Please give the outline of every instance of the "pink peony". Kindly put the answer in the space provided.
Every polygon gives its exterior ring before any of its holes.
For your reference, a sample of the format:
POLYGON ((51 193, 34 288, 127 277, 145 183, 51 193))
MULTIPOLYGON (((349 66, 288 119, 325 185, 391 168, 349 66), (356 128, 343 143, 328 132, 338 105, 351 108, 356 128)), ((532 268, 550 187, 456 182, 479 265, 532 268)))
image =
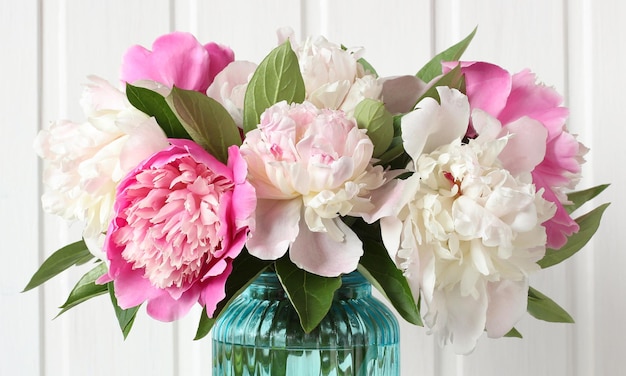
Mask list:
MULTIPOLYGON (((502 133, 516 133, 515 144, 537 146, 530 143, 531 132, 512 132, 508 127, 516 121, 525 117, 533 119, 545 127, 547 134, 544 158, 532 169, 532 179, 538 190, 544 189, 543 197, 556 204, 557 210, 555 216, 544 223, 548 237, 547 246, 557 250, 567 242, 567 237, 579 230, 579 226, 564 209, 563 204, 567 199, 565 194, 566 190, 575 188, 581 170, 582 156, 587 150, 572 134, 568 133, 565 124, 568 112, 562 105, 562 97, 552 88, 536 83, 536 76, 527 70, 511 75, 499 66, 482 62, 462 62, 462 69, 466 83, 466 92, 472 109, 481 109, 499 120, 503 126, 502 133)), ((508 160, 513 163, 519 158, 524 158, 524 148, 518 146, 517 158, 510 154, 508 160)), ((444 63, 444 71, 457 65, 457 62, 444 63)), ((514 168, 503 161, 506 168, 514 168)))
POLYGON ((173 321, 186 314, 196 301, 205 306, 208 316, 212 315, 217 305, 225 296, 225 282, 232 270, 232 261, 242 250, 249 230, 254 225, 252 217, 256 203, 254 188, 246 181, 247 167, 236 146, 229 148, 229 161, 227 166, 221 163, 192 141, 172 139, 170 147, 155 154, 143 162, 120 182, 114 208, 114 218, 109 227, 105 243, 110 266, 108 274, 102 277, 99 282, 113 281, 119 305, 123 308, 133 307, 147 301, 147 311, 150 316, 163 321, 173 321))
POLYGON ((152 46, 152 51, 138 45, 129 48, 123 59, 121 77, 122 81, 131 83, 141 80, 150 80, 158 82, 166 86, 198 91, 204 93, 213 81, 216 75, 234 60, 234 52, 227 47, 214 43, 210 43, 202 46, 192 34, 181 32, 174 32, 162 36, 155 40, 152 46))
POLYGON ((258 200, 256 230, 247 242, 247 247, 250 253, 262 259, 276 259, 281 257, 289 250, 289 257, 300 268, 322 276, 335 276, 355 270, 362 253, 362 243, 356 235, 339 217, 347 215, 362 216, 375 208, 370 201, 370 192, 381 186, 385 180, 382 166, 372 167, 373 144, 364 131, 358 128, 356 122, 346 117, 342 111, 317 109, 311 102, 289 105, 283 101, 267 109, 262 115, 258 128, 247 133, 241 152, 249 166, 249 179, 256 189, 258 200))

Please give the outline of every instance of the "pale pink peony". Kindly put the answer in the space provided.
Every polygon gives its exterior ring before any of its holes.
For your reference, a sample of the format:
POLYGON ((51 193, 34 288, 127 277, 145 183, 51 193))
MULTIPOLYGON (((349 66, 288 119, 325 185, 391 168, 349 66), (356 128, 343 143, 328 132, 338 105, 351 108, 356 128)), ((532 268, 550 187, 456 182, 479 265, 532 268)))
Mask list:
POLYGON ((230 48, 214 43, 210 43, 202 46, 192 34, 184 32, 173 32, 162 36, 155 40, 152 46, 152 51, 138 45, 133 46, 128 49, 123 59, 121 74, 121 80, 130 83, 143 80, 150 80, 158 82, 171 88, 175 86, 182 89, 198 91, 204 93, 212 82, 218 73, 234 60, 234 54, 230 48))
POLYGON ((373 144, 363 130, 358 129, 355 121, 347 118, 342 111, 322 110, 309 103, 289 105, 285 102, 281 102, 267 109, 262 115, 258 128, 247 133, 241 152, 249 166, 249 179, 256 189, 258 200, 256 215, 257 228, 246 244, 250 253, 262 259, 278 259, 289 250, 289 257, 300 268, 322 276, 333 276, 354 271, 362 253, 362 243, 353 231, 341 221, 341 216, 360 216, 375 209, 369 199, 371 191, 381 186, 385 180, 382 167, 372 167, 373 144))
MULTIPOLYGON (((562 105, 562 97, 552 88, 536 83, 536 76, 529 71, 525 70, 511 76, 507 71, 496 65, 482 62, 462 62, 462 71, 465 76, 466 91, 471 107, 481 109, 499 120, 502 125, 502 136, 510 131, 506 127, 525 116, 540 122, 547 132, 545 143, 545 155, 532 170, 533 183, 540 189, 544 189, 544 198, 555 203, 557 207, 556 215, 544 224, 548 237, 547 246, 558 250, 567 242, 567 237, 579 230, 579 226, 564 209, 563 204, 567 202, 566 191, 574 188, 580 178, 582 158, 587 150, 572 134, 568 133, 565 124, 569 112, 562 105)), ((511 156, 510 162, 524 157, 524 149, 520 148, 516 156, 511 156)), ((517 138, 533 136, 532 132, 518 132, 517 138)), ((458 64, 457 62, 444 63, 444 70, 450 69, 458 64)), ((528 141, 517 141, 533 148, 541 146, 528 141)), ((505 161, 504 168, 509 168, 505 161)))
POLYGON ((120 307, 129 308, 147 301, 147 311, 150 316, 163 321, 173 321, 186 314, 194 303, 198 302, 205 307, 208 315, 212 316, 217 304, 225 298, 225 283, 232 270, 232 261, 242 250, 249 231, 254 225, 252 217, 256 201, 254 189, 246 180, 247 167, 236 146, 229 148, 228 166, 224 165, 192 141, 171 139, 171 146, 148 158, 122 180, 117 191, 114 218, 109 227, 105 243, 110 264, 109 272, 99 280, 100 284, 112 280, 120 307))

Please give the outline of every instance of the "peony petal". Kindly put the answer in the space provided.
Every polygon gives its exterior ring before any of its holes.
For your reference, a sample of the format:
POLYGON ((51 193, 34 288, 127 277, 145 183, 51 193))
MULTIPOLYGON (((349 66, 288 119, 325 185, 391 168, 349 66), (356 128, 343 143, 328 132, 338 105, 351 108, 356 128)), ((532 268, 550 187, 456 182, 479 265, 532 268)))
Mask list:
MULTIPOLYGON (((446 325, 445 329, 436 333, 442 344, 446 344, 451 343, 456 354, 470 354, 474 349, 478 340, 484 331, 485 327, 488 302, 487 294, 485 292, 479 293, 478 298, 474 298, 472 295, 464 296, 460 294, 459 287, 449 290, 437 290, 433 299, 438 305, 442 305, 445 311, 446 325)), ((433 314, 439 315, 438 310, 433 314)), ((430 307, 428 313, 430 316, 430 307)))
POLYGON ((155 40, 150 51, 140 46, 134 46, 129 49, 124 56, 122 66, 121 81, 132 83, 142 80, 152 80, 169 87, 176 87, 188 90, 194 90, 205 93, 216 74, 234 59, 230 49, 214 44, 202 46, 192 34, 184 32, 174 32, 162 36, 155 40), (211 54, 215 54, 215 60, 213 63, 211 54))
POLYGON ((462 138, 466 133, 469 122, 469 104, 466 96, 457 90, 444 87, 436 87, 441 101, 441 105, 433 98, 426 98, 419 102, 416 110, 404 116, 401 121, 402 137, 406 151, 415 162, 422 153, 429 153, 438 147, 450 143, 454 140, 462 138))
POLYGON ((500 338, 510 331, 526 312, 528 295, 528 279, 520 281, 502 280, 498 282, 490 282, 487 287, 489 298, 489 306, 487 310, 486 329, 487 333, 490 338, 500 338))
MULTIPOLYGON (((507 97, 511 91, 512 81, 510 74, 502 68, 493 64, 482 62, 461 62, 461 71, 465 77, 466 87, 466 93, 469 99, 471 108, 479 108, 487 112, 493 116, 497 117, 504 108, 507 102, 507 97)), ((460 62, 443 62, 444 73, 452 69, 457 66, 460 62)))
POLYGON ((536 166, 540 164, 544 158, 546 153, 546 146, 547 132, 544 126, 535 120, 527 117, 523 117, 511 123, 507 124, 503 127, 503 133, 508 133, 512 135, 503 151, 499 154, 499 158, 506 169, 514 176, 518 176, 523 173, 528 173, 534 170, 536 166))
POLYGON ((124 145, 120 154, 120 164, 123 170, 127 171, 131 171, 145 159, 158 152, 168 147, 169 143, 165 134, 154 118, 150 118, 139 125, 128 131, 129 137, 124 145))
POLYGON ((149 280, 143 277, 143 270, 132 270, 131 266, 127 264, 122 272, 115 276, 113 276, 115 293, 119 306, 124 309, 134 307, 160 294, 159 290, 151 284, 149 280))
POLYGON ((412 111, 415 107, 419 98, 425 93, 429 86, 417 77, 412 75, 390 77, 382 79, 382 99, 388 111, 394 114, 403 114, 412 111))
POLYGON ((146 309, 147 312, 151 317, 160 321, 169 322, 177 320, 187 314, 193 305, 197 302, 200 295, 199 287, 194 286, 183 293, 179 299, 174 299, 166 292, 168 291, 161 290, 158 296, 149 300, 146 309))
POLYGON ((355 271, 359 260, 363 253, 362 245, 361 241, 352 230, 339 219, 335 219, 335 223, 345 236, 342 242, 334 241, 327 233, 321 232, 313 232, 309 230, 304 219, 300 219, 300 230, 289 251, 290 259, 299 267, 307 271, 321 276, 332 277, 355 271))
POLYGON ((568 115, 568 111, 565 107, 560 107, 563 101, 562 97, 557 91, 550 87, 536 84, 536 76, 528 70, 524 70, 512 76, 512 87, 510 95, 508 96, 506 106, 500 114, 498 114, 498 119, 504 124, 511 122, 523 116, 528 116, 542 123, 548 129, 549 139, 562 132, 563 125, 568 115))
POLYGON ((209 63, 208 86, 214 81, 215 76, 225 68, 229 64, 234 61, 234 53, 231 49, 226 46, 221 45, 216 43, 209 43, 204 46, 210 57, 209 63))
POLYGON ((255 230, 251 235, 247 243, 247 247, 250 254, 259 258, 266 260, 274 260, 279 258, 285 254, 290 245, 298 235, 299 229, 298 224, 300 219, 302 204, 301 198, 290 200, 267 200, 261 199, 257 200, 256 218, 255 222, 256 226, 255 230))
POLYGON ((204 306, 209 317, 213 317, 217 304, 223 300, 226 297, 225 286, 228 276, 232 273, 232 262, 228 262, 225 266, 225 269, 220 273, 209 278, 206 282, 200 296, 199 303, 204 306))

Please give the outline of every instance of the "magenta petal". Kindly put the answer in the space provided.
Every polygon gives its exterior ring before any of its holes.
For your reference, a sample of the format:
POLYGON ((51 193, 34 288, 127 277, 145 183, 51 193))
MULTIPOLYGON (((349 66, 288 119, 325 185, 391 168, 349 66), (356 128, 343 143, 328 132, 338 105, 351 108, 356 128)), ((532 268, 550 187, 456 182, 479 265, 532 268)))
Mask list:
POLYGON ((356 270, 359 260, 363 253, 362 245, 361 241, 352 230, 339 219, 334 220, 340 230, 344 233, 345 237, 344 241, 340 242, 335 241, 327 234, 323 232, 314 232, 310 231, 306 224, 304 219, 300 219, 300 232, 290 248, 289 254, 291 261, 299 267, 309 272, 322 276, 333 277, 356 270))
MULTIPOLYGON (((471 108, 480 108, 495 117, 499 118, 499 114, 506 105, 507 98, 511 90, 512 82, 510 74, 502 68, 493 64, 482 62, 461 62, 462 73, 466 76, 466 91, 470 104, 471 108)), ((443 65, 446 72, 457 66, 459 62, 445 62, 443 65)))
POLYGON ((198 300, 200 293, 199 289, 194 286, 181 295, 179 299, 174 299, 166 292, 168 291, 161 290, 158 296, 148 301, 147 308, 148 315, 160 321, 169 322, 174 321, 184 316, 198 300))
POLYGON ((192 34, 183 32, 174 32, 160 37, 152 44, 152 52, 140 46, 132 46, 124 56, 121 73, 121 80, 131 83, 141 80, 150 80, 158 82, 168 87, 176 86, 183 89, 194 90, 205 93, 216 74, 224 68, 234 58, 231 49, 214 44, 210 44, 206 46, 201 45, 192 34))
POLYGON ((544 180, 542 175, 537 174, 533 171, 533 180, 538 190, 542 188, 544 189, 543 198, 556 204, 556 211, 554 216, 542 224, 546 228, 547 242, 547 247, 554 249, 558 249, 567 243, 567 237, 575 233, 579 230, 579 225, 571 217, 567 212, 558 198, 544 180))
POLYGON ((232 271, 232 263, 230 262, 225 265, 225 269, 221 273, 209 278, 205 284, 200 296, 200 304, 204 306, 209 317, 213 317, 217 304, 223 300, 226 296, 225 289, 225 285, 228 277, 232 271))
POLYGON ((230 48, 214 43, 209 43, 204 46, 208 52, 210 57, 209 66, 209 86, 214 80, 215 76, 225 68, 229 64, 234 61, 234 52, 230 48))
POLYGON ((562 132, 563 125, 568 115, 568 111, 565 107, 560 107, 563 101, 559 93, 551 87, 536 84, 536 78, 534 74, 527 70, 525 70, 512 76, 512 85, 511 92, 508 98, 506 106, 503 110, 497 117, 504 124, 511 122, 523 116, 527 116, 539 121, 548 129, 549 139, 562 132))
POLYGON ((126 265, 126 270, 115 277, 114 282, 115 295, 121 308, 126 309, 139 305, 151 298, 159 295, 160 291, 152 285, 148 279, 143 278, 142 271, 140 270, 132 270, 130 265, 126 265))

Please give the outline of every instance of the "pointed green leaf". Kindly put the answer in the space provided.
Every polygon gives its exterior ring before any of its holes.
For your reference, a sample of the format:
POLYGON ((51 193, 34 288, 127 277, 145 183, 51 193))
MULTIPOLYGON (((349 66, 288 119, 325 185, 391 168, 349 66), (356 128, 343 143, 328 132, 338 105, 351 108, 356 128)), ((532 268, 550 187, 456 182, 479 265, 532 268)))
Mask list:
POLYGON ((445 74, 439 77, 430 87, 418 100, 416 104, 420 102, 423 98, 431 97, 440 102, 440 98, 437 91, 437 87, 445 86, 451 88, 460 90, 461 92, 465 92, 465 82, 463 74, 461 72, 461 68, 458 64, 457 66, 445 74))
POLYGON ((284 100, 290 103, 301 103, 305 97, 305 88, 299 65, 298 58, 291 48, 289 41, 286 42, 274 49, 260 64, 253 75, 247 87, 244 100, 243 125, 245 133, 256 128, 262 114, 266 109, 274 104, 284 100))
POLYGON ((377 158, 385 152, 391 144, 394 134, 393 116, 386 108, 383 102, 366 98, 361 101, 355 108, 354 116, 360 129, 367 129, 367 134, 374 145, 373 157, 377 158))
POLYGON ((515 338, 523 338, 521 333, 517 330, 514 328, 512 328, 509 332, 504 335, 504 337, 515 338))
POLYGON ((410 157, 406 154, 401 136, 398 136, 393 138, 388 148, 379 158, 379 162, 375 164, 385 166, 389 164, 393 163, 394 168, 405 168, 407 164, 410 160, 410 157), (404 157, 400 159, 399 157, 403 155, 404 153, 404 157))
POLYGON ((126 84, 126 94, 129 101, 134 107, 148 115, 154 117, 168 138, 190 139, 189 135, 171 109, 162 95, 149 89, 126 84))
POLYGON ((576 219, 576 221, 580 228, 578 232, 570 236, 566 244, 558 250, 551 249, 547 249, 544 258, 537 262, 543 269, 557 264, 572 256, 582 248, 583 248, 596 232, 600 224, 601 218, 609 203, 606 203, 602 205, 576 219))
POLYGON ((275 266, 278 277, 295 309, 298 314, 302 328, 308 333, 315 329, 328 312, 331 306, 334 296, 335 291, 342 285, 341 277, 324 277, 313 274, 299 268, 291 262, 288 255, 276 261, 275 266))
POLYGON ((551 299, 537 290, 529 286, 528 299, 528 306, 527 311, 534 317, 538 319, 550 322, 570 323, 574 322, 573 318, 561 307, 551 299))
POLYGON ((106 284, 102 285, 94 283, 97 279, 107 272, 107 267, 105 263, 101 262, 85 274, 77 283, 69 295, 65 303, 59 307, 61 310, 57 315, 57 317, 63 313, 79 304, 92 298, 106 293, 108 289, 106 284))
POLYGON ((477 28, 475 28, 466 38, 442 52, 438 54, 425 65, 416 75, 419 78, 425 82, 429 82, 436 77, 442 74, 442 68, 441 61, 458 61, 469 45, 476 32, 477 28))
POLYGON ((233 271, 227 279, 225 289, 226 297, 218 304, 212 317, 208 317, 205 308, 202 312, 196 334, 194 340, 198 340, 206 336, 210 331, 215 322, 229 304, 233 301, 251 284, 253 280, 270 266, 272 262, 259 259, 249 254, 245 247, 240 254, 233 261, 233 271))
POLYGON ((358 61, 363 67, 366 73, 368 74, 372 74, 377 77, 378 77, 378 74, 374 68, 368 61, 363 58, 359 58, 358 61))
POLYGON ((388 300, 405 320, 416 325, 423 326, 421 319, 419 310, 407 281, 401 270, 399 270, 389 256, 388 252, 379 242, 367 239, 363 240, 364 253, 360 260, 358 269, 388 300))
POLYGON ((114 308, 117 319, 124 338, 126 339, 131 329, 135 319, 137 313, 141 305, 127 309, 122 309, 118 304, 117 299, 114 292, 114 286, 113 282, 108 282, 107 287, 112 304, 114 308))
POLYGON ((228 157, 228 147, 234 145, 241 146, 241 137, 238 128, 229 113, 225 110, 223 106, 213 99, 195 91, 173 88, 166 100, 189 135, 191 139, 201 146, 217 159, 226 164, 228 157))
POLYGON ((570 205, 564 205, 564 207, 569 214, 573 213, 577 209, 587 202, 594 198, 606 189, 610 184, 604 184, 581 191, 574 192, 568 193, 568 200, 573 203, 570 205))
POLYGON ((94 257, 89 251, 83 240, 81 240, 61 248, 48 257, 34 274, 24 289, 23 292, 27 291, 40 285, 72 266, 84 264, 94 258, 94 257))
POLYGON ((198 340, 203 338, 208 334, 215 323, 219 314, 212 318, 207 316, 206 307, 203 307, 199 321, 198 326, 194 340, 198 340))

